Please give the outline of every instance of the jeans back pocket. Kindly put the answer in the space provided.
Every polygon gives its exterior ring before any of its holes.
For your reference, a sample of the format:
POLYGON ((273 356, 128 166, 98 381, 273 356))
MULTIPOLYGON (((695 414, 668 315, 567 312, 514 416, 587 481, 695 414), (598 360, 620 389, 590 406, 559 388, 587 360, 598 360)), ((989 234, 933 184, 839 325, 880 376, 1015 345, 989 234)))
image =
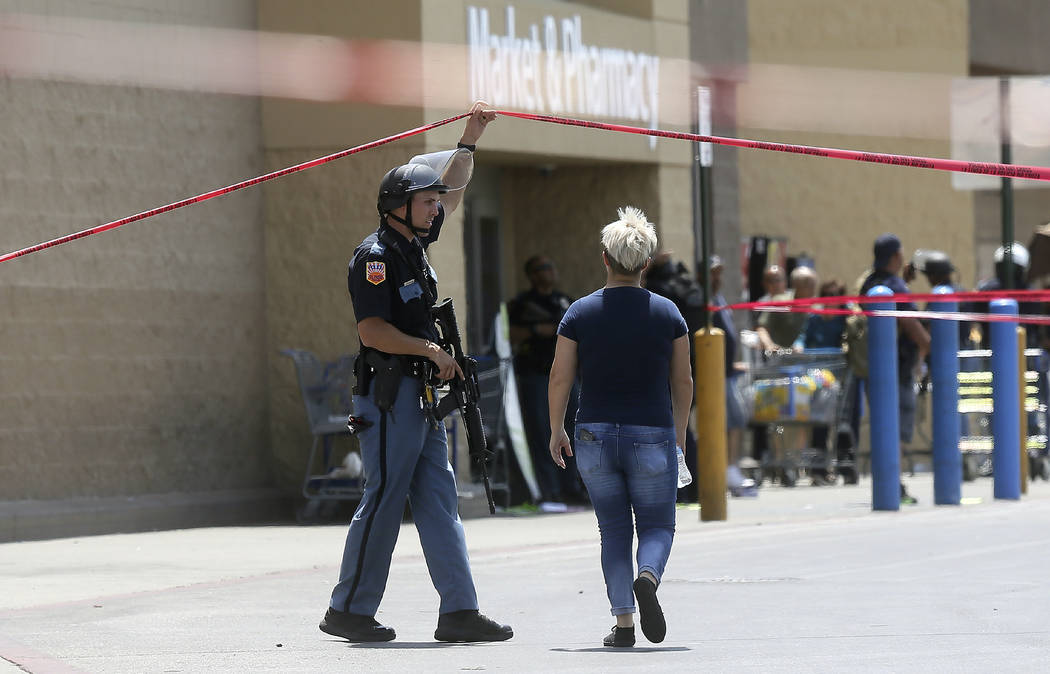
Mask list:
POLYGON ((661 474, 667 471, 670 465, 669 460, 669 441, 653 443, 634 442, 636 468, 641 474, 654 475, 661 474))
POLYGON ((582 474, 592 473, 600 469, 602 464, 602 441, 592 432, 586 429, 578 427, 575 434, 574 452, 578 471, 582 474))

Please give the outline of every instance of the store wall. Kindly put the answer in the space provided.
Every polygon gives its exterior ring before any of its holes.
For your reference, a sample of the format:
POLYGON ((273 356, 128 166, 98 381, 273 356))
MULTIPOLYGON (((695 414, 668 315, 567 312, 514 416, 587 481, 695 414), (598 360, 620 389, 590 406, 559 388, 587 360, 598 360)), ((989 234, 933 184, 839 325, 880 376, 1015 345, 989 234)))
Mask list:
MULTIPOLYGON (((264 276, 260 191, 248 190, 0 264, 0 534, 0 540, 156 526, 160 520, 185 525, 247 514, 235 506, 251 491, 270 484, 265 357, 264 276), (179 505, 153 505, 152 515, 143 514, 141 496, 180 493, 179 505), (185 510, 203 500, 213 505, 211 514, 185 510)), ((0 77, 0 154, 5 160, 0 176, 0 248, 9 251, 80 230, 258 174, 262 168, 258 100, 250 98, 0 77)), ((45 6, 2 0, 0 11, 138 22, 154 22, 250 29, 255 27, 255 2, 124 0, 117 2, 49 2, 45 6)), ((258 515, 273 514, 255 504, 258 515)))
MULTIPOLYGON (((605 272, 601 259, 600 232, 605 225, 617 219, 617 208, 627 205, 637 206, 653 221, 659 223, 662 217, 657 169, 642 165, 568 166, 548 174, 529 168, 509 168, 504 170, 501 197, 517 257, 522 261, 535 254, 548 255, 558 266, 561 290, 574 297, 584 296, 605 284, 605 272)), ((529 287, 518 264, 512 273, 519 284, 512 294, 529 287)))
MULTIPOLYGON (((966 0, 863 0, 845 3, 834 0, 802 0, 788 4, 774 0, 748 0, 749 63, 746 80, 738 87, 738 117, 741 137, 810 145, 939 157, 949 157, 949 95, 951 79, 968 73, 968 17, 966 0)), ((881 231, 897 232, 908 255, 918 247, 945 249, 960 270, 963 284, 973 283, 974 214, 971 193, 952 190, 949 173, 807 157, 766 151, 739 151, 741 233, 788 237, 788 254, 812 253, 822 278, 838 277, 850 285, 870 263, 872 241, 881 231)))

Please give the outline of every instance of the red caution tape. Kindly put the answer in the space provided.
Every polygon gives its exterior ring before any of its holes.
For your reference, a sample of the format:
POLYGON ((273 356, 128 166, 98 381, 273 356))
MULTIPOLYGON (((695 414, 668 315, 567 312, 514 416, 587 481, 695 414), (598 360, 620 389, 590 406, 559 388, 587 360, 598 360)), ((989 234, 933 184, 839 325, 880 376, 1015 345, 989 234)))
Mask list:
POLYGON ((972 312, 959 312, 896 310, 871 310, 855 308, 832 308, 836 306, 848 304, 895 303, 922 301, 930 303, 956 302, 985 303, 998 299, 1014 299, 1020 302, 1039 302, 1050 301, 1050 290, 994 290, 990 291, 962 291, 950 294, 903 294, 880 296, 837 296, 802 298, 798 299, 740 303, 719 307, 710 306, 709 310, 714 311, 725 308, 739 310, 793 313, 807 313, 829 315, 850 315, 856 313, 872 316, 884 316, 980 322, 1010 322, 1045 325, 1050 325, 1050 316, 1031 314, 1008 315, 972 312))
POLYGON ((371 142, 240 182, 104 224, 15 251, 0 256, 0 262, 5 262, 9 260, 115 228, 190 205, 201 202, 280 177, 320 165, 366 150, 414 135, 422 133, 469 116, 468 112, 371 142))
MULTIPOLYGON (((1050 168, 1045 167, 951 160, 785 144, 661 130, 510 111, 498 110, 498 114, 530 120, 699 142, 707 142, 724 145, 884 164, 1027 179, 1050 181, 1050 168)), ((208 192, 19 250, 0 256, 0 263, 6 261, 180 208, 309 168, 410 136, 425 132, 468 116, 468 112, 375 141, 208 192)))
POLYGON ((737 147, 775 151, 829 158, 847 159, 873 163, 1005 177, 1050 181, 1050 168, 1046 167, 980 162, 972 162, 904 155, 900 155, 777 143, 661 130, 551 116, 500 110, 498 114, 525 119, 567 125, 717 144, 737 147))

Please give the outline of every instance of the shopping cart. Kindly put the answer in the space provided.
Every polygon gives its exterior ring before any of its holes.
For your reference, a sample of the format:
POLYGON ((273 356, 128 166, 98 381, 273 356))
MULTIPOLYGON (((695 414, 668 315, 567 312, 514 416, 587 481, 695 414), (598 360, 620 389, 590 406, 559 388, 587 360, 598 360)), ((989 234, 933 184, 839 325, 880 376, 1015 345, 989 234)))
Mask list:
POLYGON ((767 478, 784 486, 794 486, 801 475, 806 472, 817 482, 826 482, 834 479, 839 472, 855 471, 850 457, 839 457, 839 445, 842 441, 838 429, 847 424, 850 411, 848 393, 850 372, 842 349, 813 349, 802 352, 782 351, 768 356, 765 363, 752 366, 746 385, 746 394, 751 402, 750 425, 765 430, 768 439, 767 450, 760 463, 760 472, 754 477, 759 484, 767 478))
MULTIPOLYGON (((992 397, 992 373, 990 369, 991 350, 965 350, 959 352, 959 389, 960 437, 959 448, 962 455, 963 479, 969 481, 992 474, 992 462, 993 440, 991 431, 992 397)), ((1027 419, 1026 444, 1030 476, 1050 480, 1050 457, 1048 453, 1047 430, 1047 387, 1048 355, 1043 349, 1028 348, 1024 353, 1026 362, 1025 383, 1025 408, 1027 419)))
MULTIPOLYGON (((353 377, 354 354, 343 355, 331 362, 323 362, 313 353, 300 349, 283 349, 279 352, 293 360, 312 438, 312 442, 308 455, 301 491, 306 501, 296 514, 301 524, 322 521, 336 512, 339 500, 359 500, 363 494, 364 480, 359 471, 360 461, 348 464, 359 466, 355 472, 346 468, 344 454, 335 454, 334 445, 337 439, 351 437, 346 422, 351 409, 350 388, 353 377)), ((348 451, 355 453, 359 456, 355 446, 348 451)))

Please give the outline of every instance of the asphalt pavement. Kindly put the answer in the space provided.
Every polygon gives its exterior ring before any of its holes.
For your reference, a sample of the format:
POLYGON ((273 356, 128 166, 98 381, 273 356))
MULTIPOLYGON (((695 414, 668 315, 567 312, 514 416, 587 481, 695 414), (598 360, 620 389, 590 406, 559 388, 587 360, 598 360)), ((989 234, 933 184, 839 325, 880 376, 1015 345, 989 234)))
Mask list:
POLYGON ((396 628, 399 638, 383 645, 349 644, 317 630, 338 571, 346 525, 230 527, 100 536, 0 544, 0 672, 135 672, 504 671, 508 672, 705 671, 750 672, 1042 672, 1050 669, 1050 484, 1036 481, 1020 501, 993 501, 991 478, 964 484, 964 506, 932 506, 932 478, 928 474, 905 479, 920 502, 896 512, 871 512, 871 485, 762 489, 758 498, 731 499, 728 522, 700 522, 695 507, 680 508, 675 543, 659 593, 669 625, 664 643, 648 644, 641 635, 635 649, 605 649, 600 642, 612 625, 600 569, 598 534, 593 512, 479 518, 464 521, 482 611, 515 627, 515 638, 505 643, 452 645, 433 641, 437 603, 412 523, 404 524, 379 620, 396 628))

